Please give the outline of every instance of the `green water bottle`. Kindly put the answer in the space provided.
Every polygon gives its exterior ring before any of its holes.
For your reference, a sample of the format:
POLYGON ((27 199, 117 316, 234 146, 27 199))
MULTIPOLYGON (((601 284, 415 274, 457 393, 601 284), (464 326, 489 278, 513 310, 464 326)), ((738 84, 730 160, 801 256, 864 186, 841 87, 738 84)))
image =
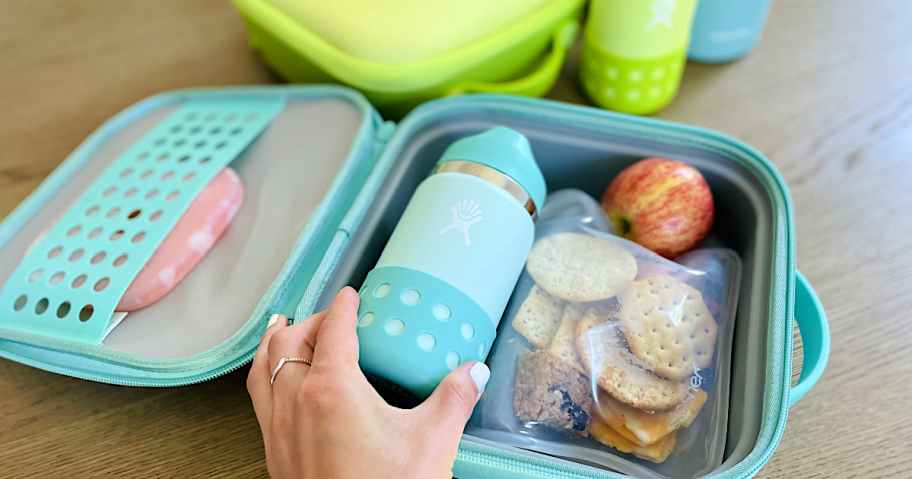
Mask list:
POLYGON ((697 0, 592 0, 585 32, 580 76, 585 92, 594 103, 607 109, 634 114, 652 114, 664 108, 676 95, 685 64, 692 23, 697 0))

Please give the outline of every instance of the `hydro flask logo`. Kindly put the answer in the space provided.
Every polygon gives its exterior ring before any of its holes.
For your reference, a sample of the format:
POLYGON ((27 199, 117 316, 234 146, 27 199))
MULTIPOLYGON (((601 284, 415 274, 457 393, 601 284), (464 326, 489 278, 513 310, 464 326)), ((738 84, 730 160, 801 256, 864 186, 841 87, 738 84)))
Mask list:
POLYGON ((677 4, 676 0, 655 0, 650 7, 653 17, 646 27, 646 31, 653 31, 657 26, 661 25, 670 30, 673 28, 672 15, 677 8, 677 4))
POLYGON ((452 223, 439 232, 441 235, 452 229, 457 229, 463 232, 466 245, 470 245, 469 227, 474 224, 482 221, 481 210, 473 201, 468 200, 464 200, 451 207, 453 218, 452 223))

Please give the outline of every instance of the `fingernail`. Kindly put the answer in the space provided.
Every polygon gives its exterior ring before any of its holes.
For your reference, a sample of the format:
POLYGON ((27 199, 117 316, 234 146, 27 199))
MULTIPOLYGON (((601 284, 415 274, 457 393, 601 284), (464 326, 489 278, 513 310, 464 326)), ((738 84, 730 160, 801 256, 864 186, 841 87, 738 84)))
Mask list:
POLYGON ((267 329, 273 326, 278 321, 279 317, 279 315, 277 314, 273 314, 270 318, 269 323, 268 321, 267 329))
POLYGON ((478 393, 476 401, 480 398, 490 377, 490 370, 483 362, 477 362, 469 371, 470 376, 477 387, 478 393))

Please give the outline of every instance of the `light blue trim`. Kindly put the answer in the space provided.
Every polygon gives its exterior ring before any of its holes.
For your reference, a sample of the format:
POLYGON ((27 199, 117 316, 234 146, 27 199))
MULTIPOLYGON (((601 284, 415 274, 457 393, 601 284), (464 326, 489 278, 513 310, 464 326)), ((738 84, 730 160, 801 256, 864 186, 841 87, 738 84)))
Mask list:
POLYGON ((111 118, 94 132, 25 200, 0 224, 0 249, 84 165, 94 153, 121 130, 155 111, 193 100, 278 98, 286 101, 297 100, 337 99, 352 104, 363 118, 352 148, 324 198, 314 211, 292 250, 284 266, 245 325, 225 342, 205 352, 179 359, 151 359, 89 345, 0 328, 0 356, 48 371, 101 382, 124 385, 161 387, 176 386, 205 381, 236 369, 250 360, 265 329, 266 320, 271 314, 299 301, 299 283, 302 277, 313 277, 325 252, 329 249, 339 224, 350 209, 352 201, 371 171, 378 152, 376 135, 384 122, 362 95, 348 88, 336 86, 257 86, 233 88, 191 89, 155 95, 132 106, 111 118))
POLYGON ((795 302, 795 320, 801 333, 803 352, 803 362, 801 375, 795 387, 791 389, 789 397, 789 408, 801 399, 820 378, 827 364, 830 350, 830 334, 826 315, 822 305, 814 290, 806 279, 800 272, 796 272, 797 284, 795 302))

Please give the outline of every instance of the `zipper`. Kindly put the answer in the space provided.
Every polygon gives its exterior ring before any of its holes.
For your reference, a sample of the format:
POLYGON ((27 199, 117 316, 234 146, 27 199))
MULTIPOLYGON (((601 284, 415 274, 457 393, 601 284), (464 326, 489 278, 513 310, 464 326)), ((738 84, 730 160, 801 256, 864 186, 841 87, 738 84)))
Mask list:
MULTIPOLYGON (((7 347, 0 348, 0 356, 34 367, 56 373, 103 383, 129 386, 152 387, 167 387, 194 384, 219 377, 238 369, 252 359, 265 325, 265 321, 250 319, 234 337, 215 350, 209 350, 188 361, 179 361, 178 365, 174 359, 143 358, 116 351, 50 338, 42 338, 42 346, 33 341, 19 341, 17 332, 7 330, 3 340, 36 351, 36 355, 21 355, 7 347), (235 358, 225 363, 219 363, 212 358, 229 357, 235 358), (86 362, 86 367, 69 366, 75 362, 86 362), (124 370, 123 374, 119 372, 104 373, 102 369, 124 370), (123 376, 130 371, 140 375, 132 377, 123 376), (43 359, 33 359, 39 354, 43 359), (167 377, 170 375, 180 375, 179 377, 167 377), (148 377, 142 377, 144 372, 148 377)), ((260 315, 253 316, 262 319, 260 315)))
POLYGON ((382 121, 377 127, 377 132, 375 136, 375 147, 374 151, 378 154, 382 151, 389 139, 395 131, 397 127, 396 123, 392 121, 382 121))
MULTIPOLYGON (((33 349, 41 350, 51 354, 58 354, 76 357, 104 364, 109 364, 116 367, 133 368, 149 372, 174 373, 191 370, 198 366, 210 363, 213 356, 220 356, 250 349, 248 345, 254 333, 257 333, 257 321, 248 320, 238 332, 224 343, 202 353, 183 359, 180 366, 175 366, 175 359, 145 358, 101 347, 6 329, 2 329, 2 341, 21 344, 33 349)), ((261 315, 253 314, 259 318, 261 315)))
MULTIPOLYGON (((88 372, 82 369, 59 366, 46 362, 38 361, 2 350, 1 355, 10 360, 33 367, 55 373, 96 382, 123 386, 140 387, 171 387, 162 380, 153 381, 139 378, 129 379, 113 378, 109 375, 98 373, 88 372)), ((190 385, 205 382, 228 374, 243 367, 247 362, 251 361, 255 353, 255 348, 237 359, 220 368, 188 378, 182 378, 172 386, 190 385)))

